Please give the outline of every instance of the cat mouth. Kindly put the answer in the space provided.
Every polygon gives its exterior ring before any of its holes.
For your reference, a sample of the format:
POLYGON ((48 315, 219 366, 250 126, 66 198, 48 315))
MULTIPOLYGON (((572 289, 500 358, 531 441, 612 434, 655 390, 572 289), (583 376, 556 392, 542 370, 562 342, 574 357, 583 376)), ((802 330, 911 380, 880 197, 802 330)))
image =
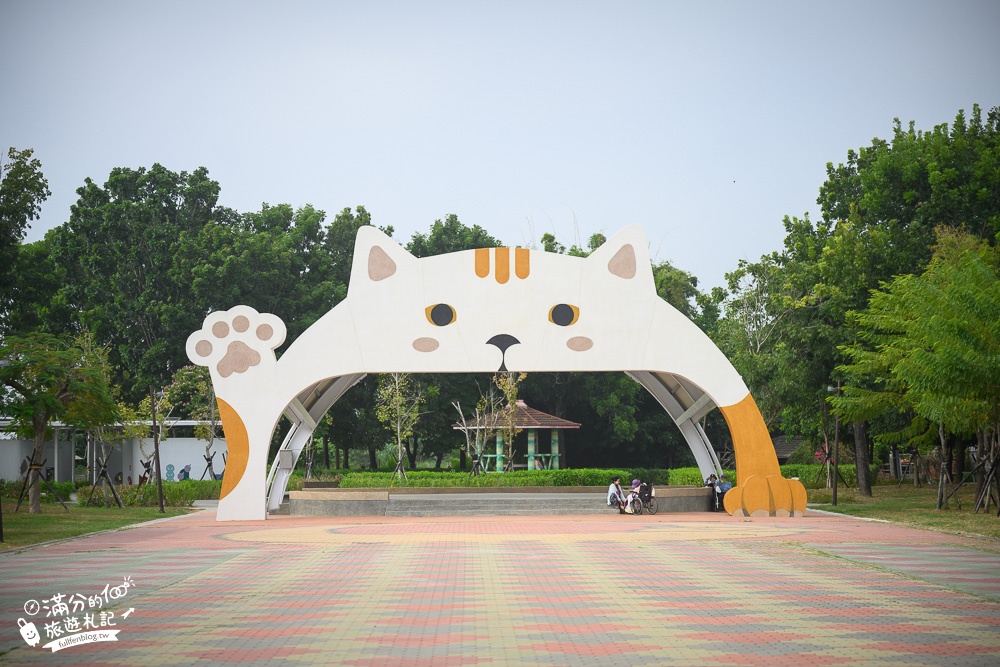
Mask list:
POLYGON ((505 352, 512 346, 520 343, 520 341, 514 336, 507 334, 497 334, 488 340, 485 344, 495 346, 501 351, 502 359, 498 372, 506 372, 507 370, 505 363, 505 352))

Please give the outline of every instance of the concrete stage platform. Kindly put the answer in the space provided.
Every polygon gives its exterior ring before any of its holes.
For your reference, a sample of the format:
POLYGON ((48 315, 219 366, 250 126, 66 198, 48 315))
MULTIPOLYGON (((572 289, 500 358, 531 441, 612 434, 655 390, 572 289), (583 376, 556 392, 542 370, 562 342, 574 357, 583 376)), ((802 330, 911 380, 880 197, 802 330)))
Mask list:
MULTIPOLYGON (((308 488, 290 493, 286 513, 299 516, 422 516, 585 515, 606 512, 617 512, 606 505, 607 487, 516 487, 512 488, 415 488, 373 489, 308 488)), ((659 486, 655 488, 658 513, 707 512, 711 509, 711 489, 703 487, 659 486)))

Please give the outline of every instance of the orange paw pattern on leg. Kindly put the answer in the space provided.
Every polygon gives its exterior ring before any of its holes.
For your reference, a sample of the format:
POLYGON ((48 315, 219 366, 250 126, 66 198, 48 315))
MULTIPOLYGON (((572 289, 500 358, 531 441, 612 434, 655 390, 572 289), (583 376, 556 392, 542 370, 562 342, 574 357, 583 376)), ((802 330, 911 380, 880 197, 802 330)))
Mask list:
POLYGON ((804 486, 798 479, 788 479, 787 482, 791 491, 792 501, 792 516, 803 516, 806 510, 807 498, 807 494, 804 486))
POLYGON ((771 512, 772 503, 769 485, 767 477, 760 475, 753 475, 748 478, 744 484, 743 501, 743 508, 746 514, 750 516, 769 516, 771 512))
POLYGON ((777 475, 751 475, 724 495, 724 506, 729 515, 752 516, 803 516, 806 505, 806 494, 804 486, 797 480, 789 480, 777 475))
POLYGON ((249 458, 249 440, 246 428, 238 413, 226 402, 221 398, 217 400, 228 450, 220 496, 220 500, 228 495, 238 484, 244 475, 249 458))
POLYGON ((735 486, 723 495, 723 504, 724 508, 728 514, 744 516, 743 506, 742 502, 743 490, 743 486, 735 486))

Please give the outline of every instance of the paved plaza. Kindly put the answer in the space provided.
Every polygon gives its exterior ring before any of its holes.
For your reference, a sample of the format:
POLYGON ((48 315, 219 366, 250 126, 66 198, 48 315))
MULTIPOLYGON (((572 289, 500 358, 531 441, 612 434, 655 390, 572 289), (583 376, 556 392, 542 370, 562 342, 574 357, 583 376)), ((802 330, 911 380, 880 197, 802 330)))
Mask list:
POLYGON ((412 518, 277 516, 263 522, 216 523, 213 510, 0 555, 0 664, 136 666, 209 664, 274 665, 1000 665, 1000 543, 812 512, 804 518, 738 518, 712 513, 687 514, 412 518), (54 641, 99 635, 115 640, 81 643, 53 652, 54 641), (40 638, 33 648, 22 640, 19 619, 32 623, 40 638))

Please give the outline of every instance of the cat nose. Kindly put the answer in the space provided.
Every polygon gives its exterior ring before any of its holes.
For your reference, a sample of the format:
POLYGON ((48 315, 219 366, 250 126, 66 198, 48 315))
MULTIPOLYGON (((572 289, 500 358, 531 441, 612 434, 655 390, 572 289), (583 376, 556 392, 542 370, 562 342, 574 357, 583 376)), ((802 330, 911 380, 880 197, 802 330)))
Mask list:
MULTIPOLYGON (((516 337, 508 334, 498 334, 489 339, 486 344, 496 346, 501 352, 503 357, 507 349, 514 345, 521 343, 516 337)), ((499 371, 506 371, 505 359, 502 359, 502 362, 499 371)))
POLYGON ((515 337, 508 334, 499 334, 494 336, 486 342, 486 344, 495 346, 500 349, 501 352, 504 352, 510 347, 521 342, 515 337))

